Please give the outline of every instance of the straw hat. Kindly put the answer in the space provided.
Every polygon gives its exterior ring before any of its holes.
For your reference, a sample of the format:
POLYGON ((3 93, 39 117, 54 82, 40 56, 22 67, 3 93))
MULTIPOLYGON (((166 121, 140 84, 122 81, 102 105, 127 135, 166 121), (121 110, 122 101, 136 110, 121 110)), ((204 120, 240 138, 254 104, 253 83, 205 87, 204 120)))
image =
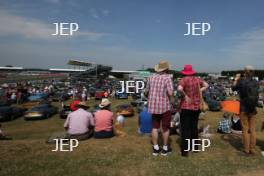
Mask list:
POLYGON ((162 60, 158 63, 160 64, 155 65, 155 68, 154 68, 156 72, 161 72, 169 69, 170 67, 168 62, 164 60, 162 60))
POLYGON ((108 106, 112 103, 106 98, 103 98, 100 104, 99 105, 100 108, 103 108, 108 106))
POLYGON ((184 75, 193 75, 197 72, 194 70, 193 71, 192 65, 188 64, 186 65, 185 65, 183 70, 180 72, 184 75))

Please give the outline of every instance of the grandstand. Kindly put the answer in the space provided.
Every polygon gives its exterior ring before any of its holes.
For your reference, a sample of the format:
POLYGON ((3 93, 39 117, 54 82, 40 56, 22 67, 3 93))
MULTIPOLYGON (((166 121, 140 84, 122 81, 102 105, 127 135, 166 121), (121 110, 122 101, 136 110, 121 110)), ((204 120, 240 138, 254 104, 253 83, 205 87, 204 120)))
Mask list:
POLYGON ((96 78, 99 76, 108 76, 113 67, 109 66, 103 65, 92 62, 88 62, 75 60, 69 60, 67 64, 73 68, 50 68, 46 69, 38 68, 30 68, 16 67, 10 66, 0 67, 0 83, 20 82, 21 81, 39 80, 58 79, 70 78, 77 79, 96 78))
POLYGON ((77 66, 80 69, 84 69, 85 71, 77 73, 71 73, 71 77, 76 78, 82 79, 89 78, 98 78, 98 76, 108 76, 110 72, 112 69, 112 67, 110 66, 103 65, 92 62, 88 62, 75 60, 69 60, 68 63, 68 65, 70 65, 74 67, 74 70, 77 66))

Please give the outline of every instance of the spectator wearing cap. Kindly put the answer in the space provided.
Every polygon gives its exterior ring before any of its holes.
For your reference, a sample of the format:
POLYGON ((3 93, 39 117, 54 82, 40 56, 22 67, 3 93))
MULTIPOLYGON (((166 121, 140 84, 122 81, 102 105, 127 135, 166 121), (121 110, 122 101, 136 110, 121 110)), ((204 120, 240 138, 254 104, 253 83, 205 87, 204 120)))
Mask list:
POLYGON ((78 109, 73 112, 69 114, 64 124, 64 128, 66 129, 68 138, 72 138, 80 140, 84 140, 89 138, 92 136, 94 127, 94 119, 91 113, 86 111, 89 107, 85 102, 80 102, 76 105, 75 105, 78 109))
POLYGON ((100 110, 94 113, 95 119, 95 129, 94 138, 110 138, 114 136, 113 127, 114 114, 113 113, 110 109, 111 103, 107 98, 103 98, 101 103, 99 104, 100 110))
POLYGON ((168 74, 169 68, 169 64, 166 60, 161 60, 155 67, 156 74, 153 75, 148 78, 145 92, 148 94, 148 110, 151 115, 152 113, 152 131, 153 155, 156 156, 161 152, 161 155, 165 156, 172 151, 168 146, 169 134, 171 115, 171 105, 170 101, 173 97, 173 84, 171 76, 168 74), (161 127, 162 130, 163 144, 162 150, 158 144, 158 131, 161 127))
MULTIPOLYGON (((182 69, 181 74, 185 76, 179 83, 178 87, 178 91, 182 94, 184 98, 182 98, 180 105, 180 113, 181 119, 180 117, 181 131, 181 155, 185 157, 189 156, 188 155, 188 139, 192 141, 193 140, 198 139, 198 120, 200 112, 200 91, 204 91, 208 88, 208 84, 204 81, 198 77, 195 76, 196 72, 193 68, 192 65, 185 65, 183 71, 182 69)), ((197 148, 194 149, 197 150, 197 148)))
POLYGON ((237 74, 234 81, 233 86, 233 91, 237 91, 239 95, 240 99, 240 116, 242 129, 243 139, 244 148, 243 152, 247 155, 251 154, 255 154, 256 138, 255 120, 255 116, 257 113, 256 108, 259 96, 259 84, 254 78, 253 80, 254 71, 254 67, 249 65, 245 67, 244 72, 244 76, 245 77, 241 78, 241 74, 237 74))
POLYGON ((70 108, 73 112, 74 111, 78 109, 76 106, 77 105, 82 101, 76 99, 75 101, 74 99, 74 101, 70 103, 70 108))

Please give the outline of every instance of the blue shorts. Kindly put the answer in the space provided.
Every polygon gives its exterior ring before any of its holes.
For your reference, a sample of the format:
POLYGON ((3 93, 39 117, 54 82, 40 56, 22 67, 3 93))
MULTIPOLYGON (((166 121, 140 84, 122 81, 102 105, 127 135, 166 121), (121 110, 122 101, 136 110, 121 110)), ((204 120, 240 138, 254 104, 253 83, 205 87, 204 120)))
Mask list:
POLYGON ((241 113, 245 113, 255 115, 257 113, 256 108, 255 108, 251 110, 246 107, 248 106, 246 106, 242 103, 240 103, 240 111, 241 113))

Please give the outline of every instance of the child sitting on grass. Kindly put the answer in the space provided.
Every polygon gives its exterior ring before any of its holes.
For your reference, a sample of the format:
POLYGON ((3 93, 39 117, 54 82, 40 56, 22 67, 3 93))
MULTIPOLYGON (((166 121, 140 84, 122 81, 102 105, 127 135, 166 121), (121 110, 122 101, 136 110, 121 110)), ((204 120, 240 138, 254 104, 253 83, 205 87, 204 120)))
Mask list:
POLYGON ((219 121, 218 128, 218 132, 220 133, 227 134, 231 133, 238 134, 242 134, 242 129, 240 120, 239 115, 231 113, 229 113, 225 112, 222 119, 219 121))
POLYGON ((230 115, 229 113, 225 113, 224 112, 223 117, 218 123, 218 127, 217 131, 218 133, 227 134, 231 133, 231 129, 232 123, 230 119, 230 115))
POLYGON ((124 116, 122 115, 120 111, 117 111, 117 115, 116 120, 114 127, 115 135, 118 136, 122 137, 126 136, 126 133, 124 132, 125 120, 124 116))
POLYGON ((233 114, 231 120, 232 121, 231 132, 235 134, 242 134, 242 128, 240 119, 239 115, 235 114, 233 114))

